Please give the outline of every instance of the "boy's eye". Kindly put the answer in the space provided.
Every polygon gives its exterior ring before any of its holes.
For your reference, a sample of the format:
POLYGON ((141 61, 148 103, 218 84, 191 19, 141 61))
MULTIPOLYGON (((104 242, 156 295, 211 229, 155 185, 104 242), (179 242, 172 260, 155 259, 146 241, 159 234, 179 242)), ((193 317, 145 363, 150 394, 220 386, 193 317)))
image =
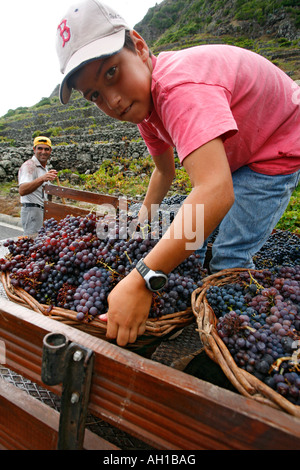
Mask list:
POLYGON ((116 70, 116 67, 113 67, 109 69, 106 73, 106 78, 109 79, 113 78, 115 74, 116 70))
POLYGON ((96 102, 99 96, 99 93, 95 91, 95 93, 94 91, 91 95, 91 100, 92 102, 96 102))

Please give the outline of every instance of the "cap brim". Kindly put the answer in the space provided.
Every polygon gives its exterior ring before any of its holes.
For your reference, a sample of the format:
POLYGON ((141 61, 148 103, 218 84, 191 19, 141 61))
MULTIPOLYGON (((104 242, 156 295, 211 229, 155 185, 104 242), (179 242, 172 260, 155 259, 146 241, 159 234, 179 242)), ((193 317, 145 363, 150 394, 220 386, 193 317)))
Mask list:
POLYGON ((63 79, 60 86, 59 97, 62 104, 66 104, 69 102, 72 92, 72 88, 69 88, 68 81, 72 74, 88 63, 103 58, 110 56, 119 52, 123 48, 125 40, 125 28, 111 35, 97 40, 85 46, 73 54, 66 67, 63 79))

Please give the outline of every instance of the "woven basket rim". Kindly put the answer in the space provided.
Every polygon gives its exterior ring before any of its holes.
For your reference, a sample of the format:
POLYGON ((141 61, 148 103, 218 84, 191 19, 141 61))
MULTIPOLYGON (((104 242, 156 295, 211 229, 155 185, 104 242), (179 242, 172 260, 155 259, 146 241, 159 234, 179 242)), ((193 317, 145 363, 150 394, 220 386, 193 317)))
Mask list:
MULTIPOLYGON (((59 307, 41 304, 22 288, 12 286, 8 271, 1 273, 1 280, 5 291, 9 299, 14 302, 30 308, 34 311, 50 318, 80 329, 89 334, 106 339, 107 323, 96 317, 90 321, 80 321, 76 319, 77 312, 59 307)), ((195 318, 193 314, 192 307, 188 307, 185 311, 177 312, 156 318, 151 318, 146 321, 146 331, 134 344, 135 349, 139 342, 145 343, 156 338, 164 337, 175 330, 179 330, 194 322, 195 318)))
POLYGON ((300 406, 295 405, 253 375, 237 366, 227 347, 218 334, 216 327, 218 320, 212 308, 207 301, 206 294, 208 288, 214 285, 223 285, 235 280, 243 272, 249 272, 253 274, 265 271, 245 268, 233 268, 218 272, 203 279, 203 285, 195 290, 192 295, 191 303, 193 312, 196 318, 198 332, 206 353, 210 358, 219 365, 231 383, 243 396, 254 399, 259 402, 288 413, 300 419, 300 406))

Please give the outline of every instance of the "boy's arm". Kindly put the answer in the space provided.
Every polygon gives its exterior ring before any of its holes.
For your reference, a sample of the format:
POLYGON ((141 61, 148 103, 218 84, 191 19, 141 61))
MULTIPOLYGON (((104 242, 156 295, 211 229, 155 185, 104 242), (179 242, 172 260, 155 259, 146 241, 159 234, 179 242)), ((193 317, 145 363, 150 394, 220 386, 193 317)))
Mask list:
MULTIPOLYGON (((191 210, 186 212, 192 216, 183 217, 183 224, 181 228, 183 210, 179 211, 168 231, 146 257, 145 262, 149 268, 169 273, 196 249, 187 249, 187 244, 195 241, 188 236, 192 231, 196 232, 196 217, 197 205, 204 205, 204 220, 202 225, 204 239, 217 227, 234 202, 234 194, 231 174, 223 144, 221 139, 215 139, 195 151, 184 160, 184 165, 190 177, 194 189, 186 199, 182 207, 187 207, 191 210), (176 237, 178 227, 182 229, 182 237, 176 237)), ((111 292, 108 299, 109 305, 108 314, 107 337, 116 340, 121 347, 130 342, 134 342, 138 336, 145 331, 145 325, 150 309, 153 294, 145 286, 145 282, 135 268, 131 273, 122 280, 111 292)))
POLYGON ((155 164, 154 172, 153 171, 144 201, 139 213, 139 219, 141 223, 145 220, 150 220, 155 216, 153 212, 151 216, 151 206, 154 205, 159 206, 166 195, 175 177, 175 168, 173 147, 171 147, 161 155, 156 157, 152 157, 155 164))

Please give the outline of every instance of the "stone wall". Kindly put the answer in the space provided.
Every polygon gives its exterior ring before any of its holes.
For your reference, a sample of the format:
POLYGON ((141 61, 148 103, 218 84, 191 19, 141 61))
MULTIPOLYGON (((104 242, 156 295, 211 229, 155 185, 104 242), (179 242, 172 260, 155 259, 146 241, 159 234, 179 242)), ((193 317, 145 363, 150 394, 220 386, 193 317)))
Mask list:
POLYGON ((33 153, 33 138, 38 134, 50 137, 53 147, 49 166, 59 171, 66 169, 79 172, 80 174, 93 173, 98 170, 103 160, 112 158, 116 155, 122 155, 126 152, 127 158, 138 158, 148 154, 147 149, 139 133, 137 126, 133 124, 114 120, 103 113, 92 104, 75 94, 67 106, 63 106, 53 99, 51 105, 29 108, 22 114, 15 113, 13 117, 2 120, 0 127, 0 182, 11 181, 17 178, 18 171, 23 162, 32 157, 33 153))
MULTIPOLYGON (((149 154, 143 141, 135 142, 118 141, 118 142, 101 143, 97 144, 88 142, 68 145, 53 146, 49 167, 50 166, 58 171, 66 169, 77 171, 81 174, 89 173, 90 174, 98 170, 102 162, 107 159, 112 159, 114 155, 118 155, 126 153, 127 156, 134 159, 149 154)), ((23 162, 32 157, 33 154, 32 147, 20 147, 16 148, 3 145, 0 149, 0 183, 6 181, 11 181, 17 178, 18 171, 23 162)))

